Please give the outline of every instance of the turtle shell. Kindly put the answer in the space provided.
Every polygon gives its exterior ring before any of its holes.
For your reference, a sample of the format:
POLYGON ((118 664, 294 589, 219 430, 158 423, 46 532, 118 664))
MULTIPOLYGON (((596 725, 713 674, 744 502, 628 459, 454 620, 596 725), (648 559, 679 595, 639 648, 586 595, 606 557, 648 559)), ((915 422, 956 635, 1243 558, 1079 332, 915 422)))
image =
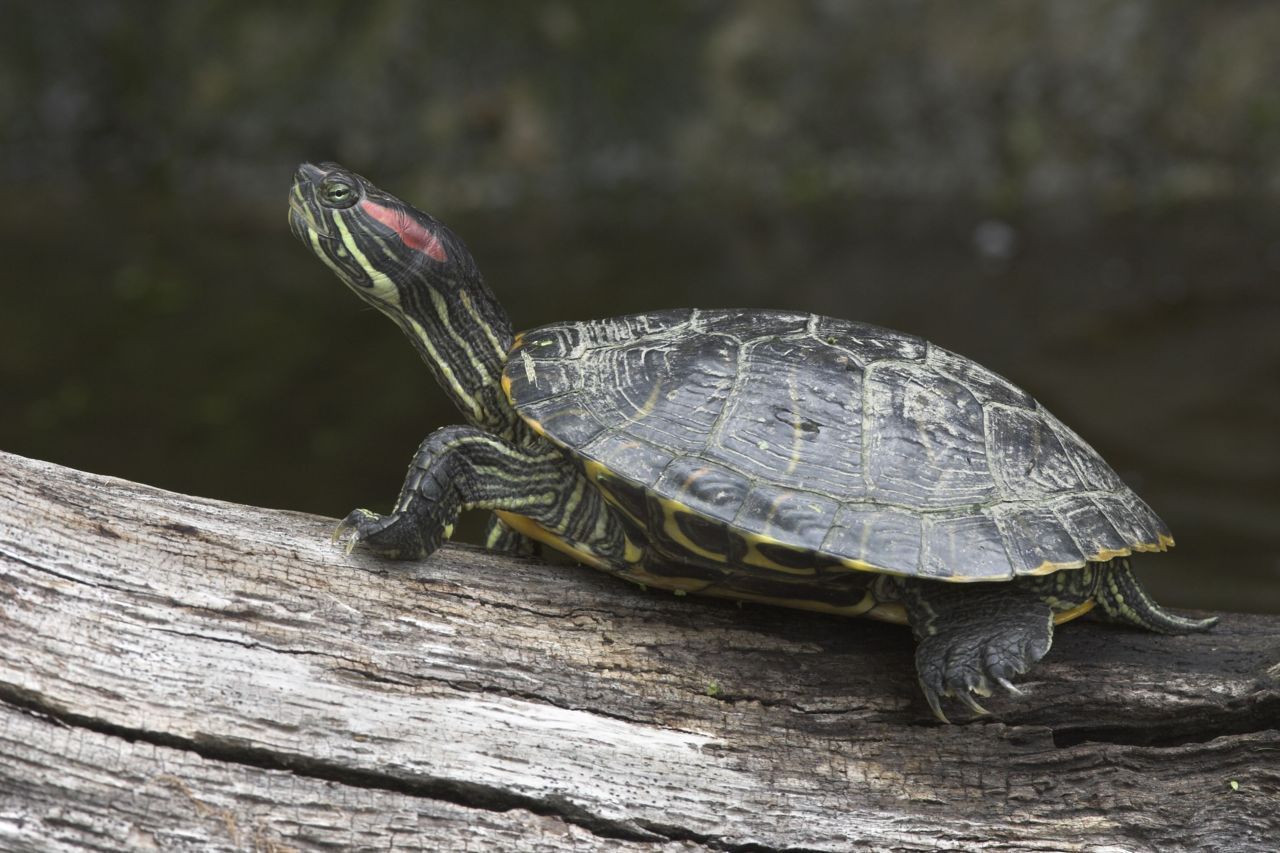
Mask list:
MULTIPOLYGON (((996 581, 1072 568, 1138 551, 1163 550, 1173 542, 1166 526, 1093 449, 1027 394, 990 370, 916 337, 866 324, 804 314, 741 310, 681 310, 547 326, 519 335, 504 372, 504 385, 514 406, 532 427, 577 458, 596 479, 617 482, 693 522, 713 524, 783 567, 802 555, 857 569, 952 581, 996 581)), ((690 549, 706 557, 729 560, 725 547, 704 545, 690 549)))

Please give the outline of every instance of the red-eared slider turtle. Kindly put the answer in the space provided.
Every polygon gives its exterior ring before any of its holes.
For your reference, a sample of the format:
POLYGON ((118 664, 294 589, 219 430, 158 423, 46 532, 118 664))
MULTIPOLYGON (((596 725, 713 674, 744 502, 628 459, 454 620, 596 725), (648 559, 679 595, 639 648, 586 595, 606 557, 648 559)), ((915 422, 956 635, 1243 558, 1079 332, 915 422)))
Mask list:
POLYGON ((1166 526, 1087 444, 1028 395, 995 373, 919 338, 861 323, 781 311, 687 309, 551 325, 517 336, 463 243, 441 223, 334 163, 299 168, 290 198, 290 227, 357 295, 400 325, 468 423, 439 429, 421 443, 391 514, 355 510, 340 525, 339 534, 391 559, 421 559, 439 547, 463 509, 493 510, 489 546, 518 553, 542 542, 596 568, 651 586, 910 624, 918 642, 915 662, 926 699, 941 719, 939 696, 954 696, 979 713, 976 699, 1021 674, 1048 651, 1054 626, 1097 606, 1110 619, 1172 634, 1207 630, 1215 620, 1192 620, 1164 611, 1146 595, 1129 569, 1130 553, 1164 550, 1174 542, 1166 526))

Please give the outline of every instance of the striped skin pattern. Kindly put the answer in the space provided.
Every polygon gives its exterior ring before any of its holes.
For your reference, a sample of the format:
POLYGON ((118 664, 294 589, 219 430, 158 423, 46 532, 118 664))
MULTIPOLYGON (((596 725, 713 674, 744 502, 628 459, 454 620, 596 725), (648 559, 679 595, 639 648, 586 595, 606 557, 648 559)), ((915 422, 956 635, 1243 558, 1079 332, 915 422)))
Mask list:
POLYGON ((393 512, 384 516, 361 508, 350 513, 335 532, 391 558, 416 559, 429 555, 451 535, 458 513, 471 509, 491 509, 507 513, 495 526, 494 542, 513 552, 531 551, 530 534, 597 567, 622 574, 645 558, 642 549, 624 533, 624 522, 605 505, 600 494, 558 448, 528 429, 507 400, 499 379, 514 337, 506 314, 483 281, 469 251, 447 227, 336 164, 301 165, 288 198, 290 228, 357 296, 392 319, 405 333, 466 420, 467 426, 447 427, 432 434, 417 449, 393 512))
POLYGON ((1161 551, 1174 542, 1166 526, 1088 445, 1025 393, 992 372, 918 338, 863 324, 810 315, 768 312, 680 310, 591 322, 553 325, 522 334, 503 375, 513 404, 545 435, 609 474, 614 492, 630 492, 623 504, 637 505, 642 490, 675 515, 674 526, 652 511, 632 513, 654 529, 668 529, 687 551, 790 574, 851 568, 954 581, 1002 580, 1084 566, 1141 551, 1161 551))
POLYGON ((468 250, 448 228, 361 178, 332 164, 301 166, 290 194, 290 225, 292 232, 320 258, 357 296, 389 317, 402 329, 469 423, 504 437, 515 437, 518 420, 494 379, 505 362, 513 339, 509 318, 482 279, 468 250), (349 188, 351 204, 343 206, 324 205, 317 196, 325 179, 336 179, 332 186, 349 188), (431 287, 404 287, 403 282, 430 277, 431 287))
MULTIPOLYGON (((554 530, 558 547, 604 567, 640 560, 638 550, 631 544, 615 514, 607 509, 599 492, 565 462, 563 454, 553 446, 536 440, 523 447, 472 426, 456 425, 437 430, 420 444, 392 512, 385 516, 358 509, 343 523, 359 529, 358 539, 372 544, 386 557, 417 560, 435 551, 452 533, 453 524, 461 511, 473 509, 501 509, 519 524, 534 523, 539 531, 554 530)), ((513 528, 503 523, 498 529, 512 551, 521 551, 528 544, 522 537, 510 538, 513 528)))
POLYGON ((462 242, 438 221, 335 164, 300 166, 289 199, 291 229, 355 294, 401 327, 467 422, 437 430, 421 442, 391 513, 353 510, 334 534, 393 559, 424 559, 450 537, 459 512, 470 509, 492 510, 489 546, 526 555, 545 545, 624 579, 658 587, 910 624, 917 641, 916 668, 925 698, 942 721, 941 697, 952 696, 980 713, 975 697, 1010 682, 1049 650, 1054 625, 1097 606, 1111 619, 1169 633, 1205 630, 1214 623, 1167 614, 1146 596, 1130 571, 1126 555, 1173 544, 1166 527, 1087 445, 1025 394, 991 372, 917 338, 861 324, 796 313, 685 310, 545 327, 518 338, 462 242))

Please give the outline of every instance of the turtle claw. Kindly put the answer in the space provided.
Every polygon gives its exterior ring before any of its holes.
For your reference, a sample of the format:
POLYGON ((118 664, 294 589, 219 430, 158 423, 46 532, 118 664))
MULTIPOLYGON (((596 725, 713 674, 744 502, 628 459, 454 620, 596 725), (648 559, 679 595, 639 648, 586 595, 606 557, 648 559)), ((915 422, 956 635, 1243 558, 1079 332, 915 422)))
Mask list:
POLYGON ((347 556, 353 552, 356 546, 384 520, 383 516, 366 509, 361 508, 354 510, 335 526, 331 536, 331 543, 342 545, 347 556))
POLYGON ((941 694, 937 691, 926 686, 922 680, 921 687, 927 702, 934 716, 939 722, 949 725, 950 721, 943 711, 941 705, 941 697, 954 698, 967 707, 977 716, 983 716, 989 713, 974 697, 969 688, 950 689, 941 694))
POLYGON ((921 681, 920 685, 926 699, 935 718, 945 725, 949 725, 950 721, 943 712, 941 707, 941 703, 937 692, 931 689, 921 681))
POLYGON ((413 513, 400 510, 384 515, 365 509, 355 509, 336 526, 332 536, 334 543, 343 545, 348 556, 359 546, 385 558, 404 560, 423 559, 439 547, 442 536, 447 537, 451 532, 451 524, 435 529, 424 529, 413 513))
POLYGON ((921 688, 935 718, 944 723, 950 722, 941 709, 941 698, 953 699, 977 716, 988 716, 989 712, 976 698, 992 696, 991 684, 1000 682, 995 674, 980 667, 981 658, 953 646, 949 648, 946 638, 925 638, 917 649, 917 668, 921 688))
POLYGON ((1027 670, 1049 650, 1052 637, 1052 622, 1048 606, 1029 597, 1018 598, 992 593, 976 601, 971 612, 951 612, 940 618, 924 610, 923 630, 918 632, 916 663, 921 685, 935 717, 945 720, 939 709, 941 698, 951 698, 978 717, 989 714, 977 698, 991 696, 997 686, 1016 696, 1023 693, 1011 681, 1027 670), (998 618, 990 618, 981 605, 995 611, 998 618))
POLYGON ((335 544, 344 544, 347 549, 347 556, 351 556, 352 551, 360 541, 364 532, 372 524, 376 524, 383 517, 370 510, 353 510, 333 529, 333 533, 329 538, 329 542, 335 544))
POLYGON ((1024 696, 1025 692, 1018 687, 1009 680, 1002 676, 995 677, 995 681, 1008 692, 1015 696, 1024 696))
POLYGON ((987 715, 989 712, 977 702, 972 693, 968 690, 962 690, 957 693, 956 698, 973 711, 975 715, 982 716, 987 715))

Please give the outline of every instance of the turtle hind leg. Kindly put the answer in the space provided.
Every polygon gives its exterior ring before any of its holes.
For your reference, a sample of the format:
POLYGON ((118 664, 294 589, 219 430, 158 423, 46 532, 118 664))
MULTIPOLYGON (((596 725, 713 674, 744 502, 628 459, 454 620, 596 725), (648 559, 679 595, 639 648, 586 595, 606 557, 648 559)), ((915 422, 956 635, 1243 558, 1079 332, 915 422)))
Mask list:
POLYGON ((1218 618, 1193 619, 1179 616, 1162 608, 1148 595, 1132 572, 1128 558, 1117 558, 1104 565, 1100 565, 1094 595, 1095 600, 1110 621, 1133 625, 1162 634, 1177 635, 1207 631, 1217 623, 1218 618))
POLYGON ((960 584, 905 578, 898 580, 899 595, 917 640, 916 662, 919 684, 932 711, 939 720, 948 722, 940 707, 942 697, 954 697, 978 714, 986 713, 973 696, 989 696, 995 684, 1019 693, 1011 682, 1047 653, 1052 643, 1053 610, 1037 593, 1007 584, 960 584))

